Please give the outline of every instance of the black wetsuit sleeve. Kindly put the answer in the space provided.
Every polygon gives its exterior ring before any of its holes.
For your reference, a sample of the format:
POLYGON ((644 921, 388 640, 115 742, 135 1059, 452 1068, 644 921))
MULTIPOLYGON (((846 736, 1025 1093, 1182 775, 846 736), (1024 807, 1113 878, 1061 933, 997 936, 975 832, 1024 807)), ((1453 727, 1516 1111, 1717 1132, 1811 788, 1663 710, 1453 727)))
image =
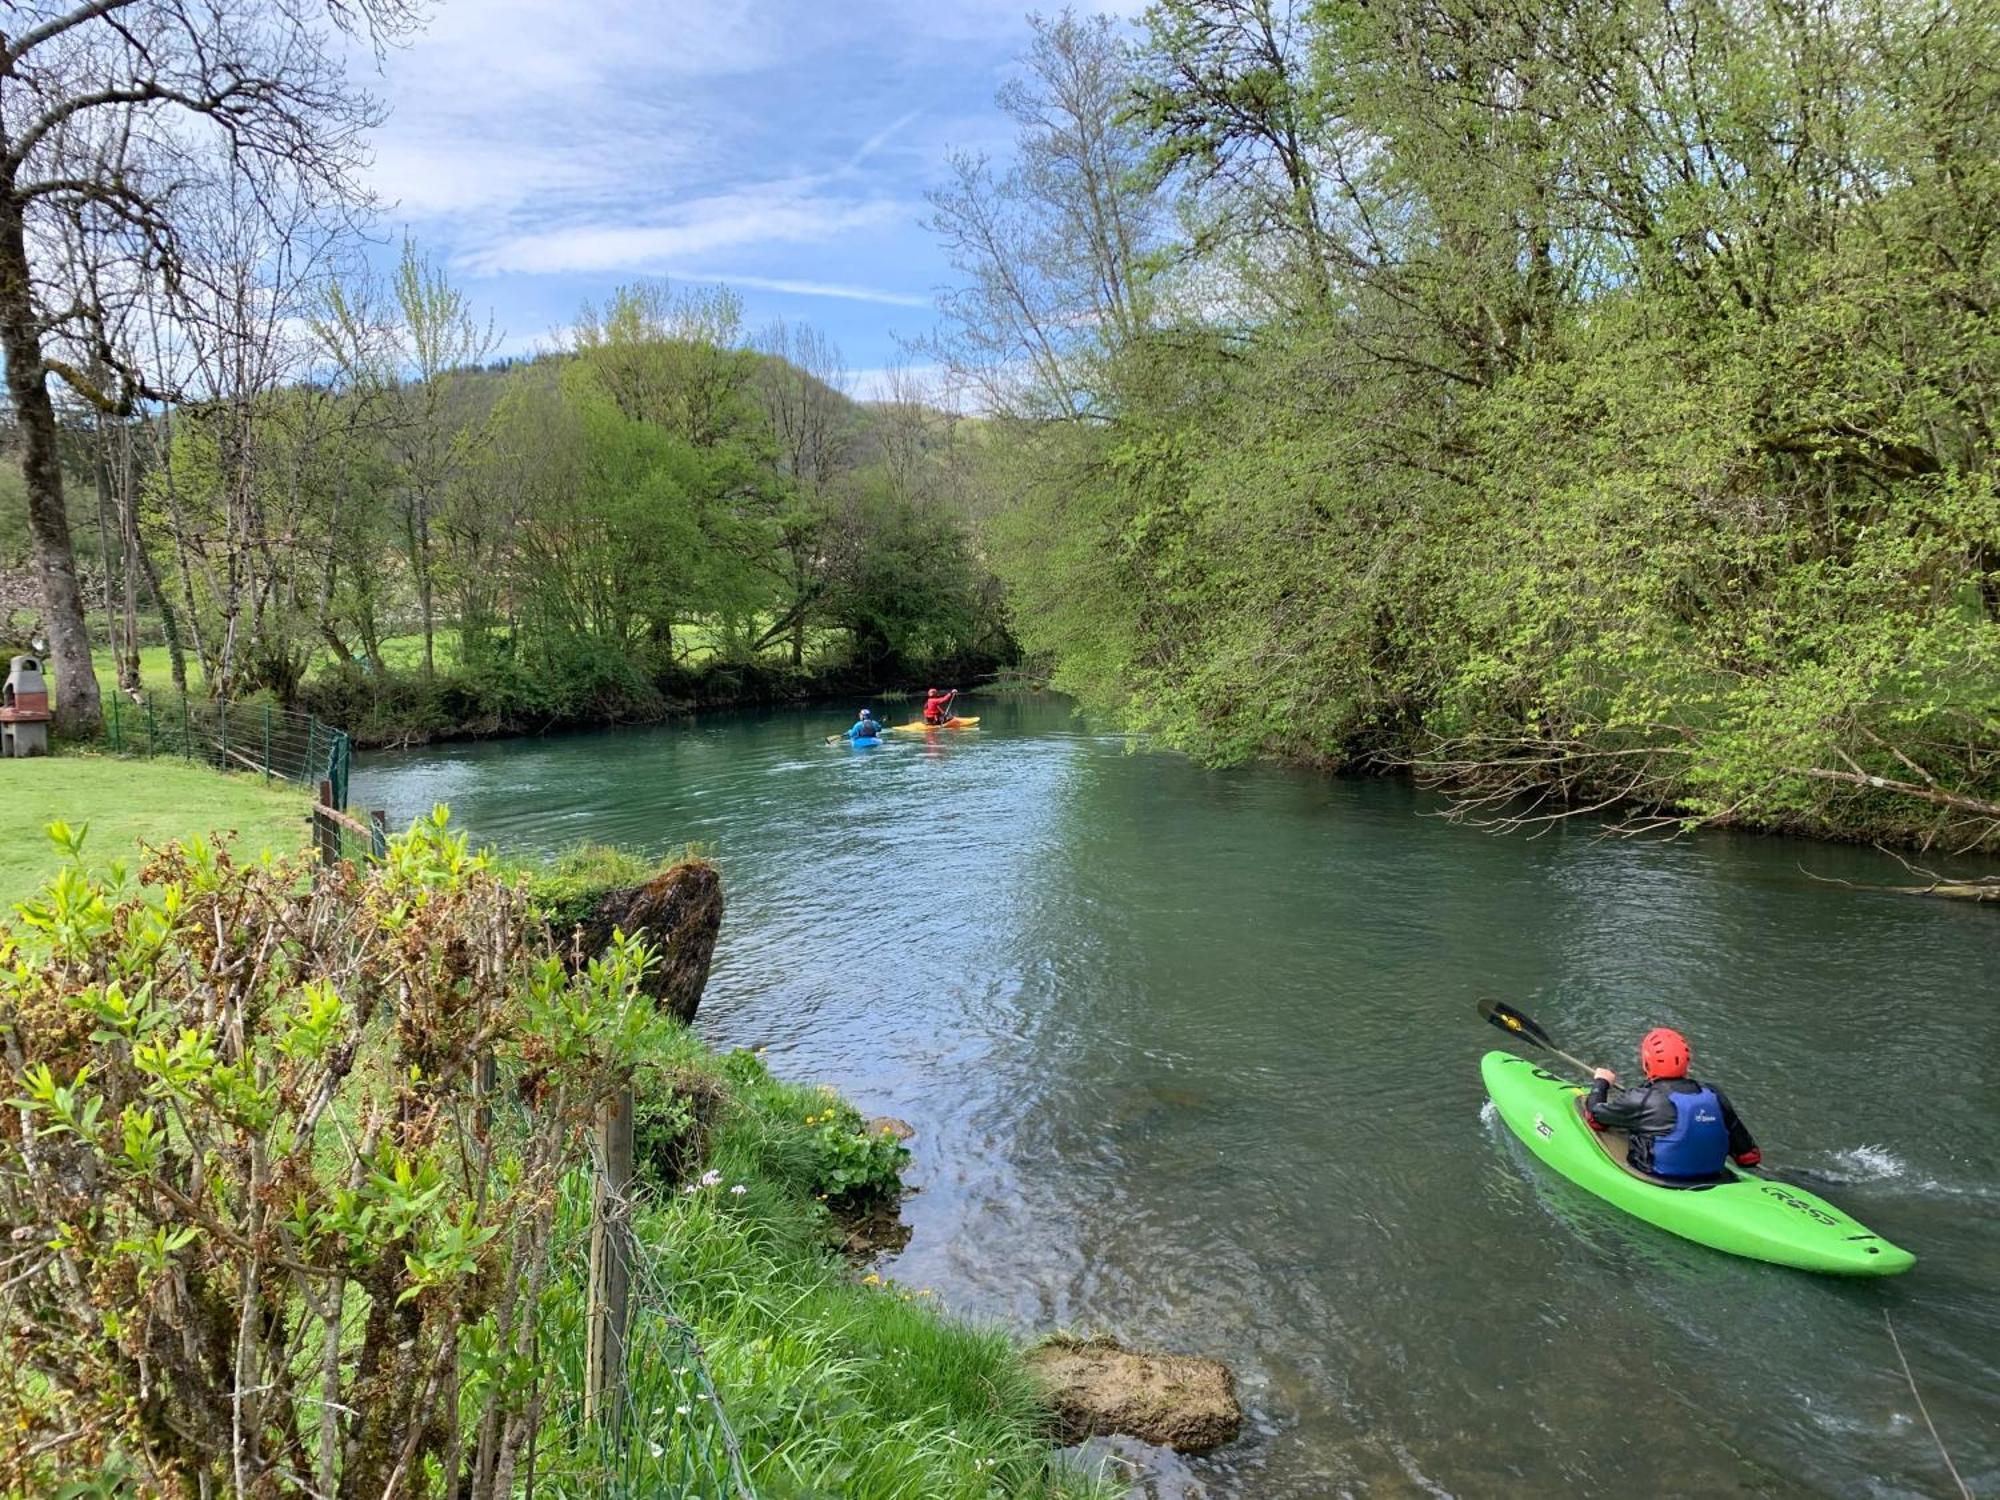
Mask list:
POLYGON ((1594 1081, 1586 1102, 1586 1109, 1591 1119, 1600 1127, 1630 1131, 1640 1125, 1648 1095, 1646 1089, 1624 1090, 1615 1098, 1609 1097, 1609 1086, 1602 1078, 1594 1081))
POLYGON ((1747 1154, 1756 1154, 1759 1150, 1755 1141, 1726 1097, 1720 1090, 1715 1090, 1728 1133, 1729 1151, 1732 1158, 1739 1158, 1747 1154))

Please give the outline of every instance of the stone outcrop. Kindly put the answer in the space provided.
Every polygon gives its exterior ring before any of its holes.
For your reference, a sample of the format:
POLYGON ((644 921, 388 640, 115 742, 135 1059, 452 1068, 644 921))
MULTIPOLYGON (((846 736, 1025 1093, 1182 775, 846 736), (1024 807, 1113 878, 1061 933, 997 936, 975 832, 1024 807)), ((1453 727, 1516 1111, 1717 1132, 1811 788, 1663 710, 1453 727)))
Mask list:
POLYGON ((717 870, 705 861, 695 860, 674 865, 640 885, 607 892, 594 904, 581 924, 578 952, 593 956, 604 951, 615 930, 644 936, 658 955, 646 975, 643 989, 684 1023, 693 1023, 710 970, 724 910, 723 887, 717 870))
POLYGON ((1228 1367, 1214 1359, 1168 1354, 1150 1354, 1128 1350, 1110 1339, 1079 1340, 1058 1337, 1029 1350, 1026 1361, 1044 1385, 1046 1405, 1056 1418, 1063 1443, 1077 1443, 1093 1436, 1121 1434, 1190 1454, 1203 1454, 1235 1439, 1244 1420, 1228 1367))

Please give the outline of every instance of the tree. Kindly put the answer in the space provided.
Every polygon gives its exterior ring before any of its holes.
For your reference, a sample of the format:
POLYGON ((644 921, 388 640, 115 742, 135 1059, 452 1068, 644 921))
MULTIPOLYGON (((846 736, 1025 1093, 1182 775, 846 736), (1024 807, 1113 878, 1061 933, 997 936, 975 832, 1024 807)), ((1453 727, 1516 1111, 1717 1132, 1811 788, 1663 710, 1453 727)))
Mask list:
MULTIPOLYGON (((1260 755, 1412 765, 1503 825, 1636 805, 1636 826, 1753 822, 1969 847, 2000 846, 2000 498, 1991 394, 2000 371, 1993 227, 2000 222, 2000 11, 1992 4, 1739 7, 1661 0, 1597 8, 1495 0, 1164 0, 1149 11, 1130 118, 1181 232, 1156 257, 1174 268, 1172 313, 1103 359, 1059 319, 985 318, 985 349, 1022 348, 1021 326, 1042 331, 1064 398, 1027 413, 1093 420, 1017 423, 989 480, 1002 513, 990 530, 1025 642, 1091 704, 1218 762, 1260 755)), ((1017 169, 979 179, 1030 194, 971 202, 960 165, 946 238, 1060 219, 1071 191, 1017 169)), ((1052 284, 999 274, 1034 258, 981 253, 953 305, 1009 313, 997 290, 1052 284)), ((1034 162, 1045 123, 1028 120, 1018 150, 1034 162)))
POLYGON ((490 323, 481 325, 458 288, 406 238, 394 283, 401 361, 393 387, 397 420, 389 432, 403 472, 405 536, 418 602, 423 640, 423 670, 427 679, 435 674, 434 519, 455 478, 463 471, 471 428, 453 400, 463 374, 490 354, 498 339, 490 323))
POLYGON ((655 592, 659 611, 650 622, 651 644, 670 655, 674 617, 690 611, 719 619, 728 638, 739 644, 748 639, 752 618, 771 598, 764 563, 776 543, 782 494, 775 477, 771 433, 754 388, 759 358, 741 345, 741 301, 725 287, 697 288, 676 292, 661 282, 619 287, 604 310, 585 305, 573 330, 577 369, 625 416, 670 440, 677 456, 675 488, 698 527, 700 546, 677 560, 685 586, 677 593, 655 592))
POLYGON ((787 487, 777 509, 775 546, 766 563, 780 590, 777 618, 754 645, 759 648, 789 636, 792 666, 803 666, 807 627, 826 590, 827 533, 834 514, 834 487, 845 466, 854 438, 849 404, 838 389, 844 375, 838 348, 809 325, 790 326, 779 320, 765 335, 757 388, 774 441, 778 470, 787 487))
POLYGON ((297 194, 330 220, 339 220, 363 200, 354 180, 362 131, 378 117, 372 102, 348 85, 335 37, 340 29, 363 31, 378 45, 415 27, 421 14, 411 0, 276 0, 102 0, 56 5, 43 2, 12 6, 14 26, 0 41, 0 349, 22 442, 28 509, 57 679, 58 720, 72 730, 90 730, 102 716, 66 514, 48 377, 53 373, 96 405, 127 413, 145 386, 139 371, 122 367, 108 383, 90 378, 89 354, 114 359, 102 334, 104 301, 120 294, 115 283, 76 283, 53 247, 75 234, 101 249, 67 263, 172 276, 180 245, 180 206, 189 186, 233 176, 281 197, 297 194))
POLYGON ((1016 161, 997 176, 986 157, 959 153, 950 158, 951 181, 930 193, 930 225, 967 281, 941 299, 951 329, 925 345, 993 411, 1077 419, 1090 413, 1098 366, 1150 327, 1155 312, 1146 261, 1157 245, 1158 209, 1139 171, 1144 159, 1140 138, 1128 124, 1129 53, 1115 22, 1103 17, 1081 20, 1066 11, 1054 18, 1037 17, 1023 75, 1003 86, 997 100, 1018 126, 1016 161))

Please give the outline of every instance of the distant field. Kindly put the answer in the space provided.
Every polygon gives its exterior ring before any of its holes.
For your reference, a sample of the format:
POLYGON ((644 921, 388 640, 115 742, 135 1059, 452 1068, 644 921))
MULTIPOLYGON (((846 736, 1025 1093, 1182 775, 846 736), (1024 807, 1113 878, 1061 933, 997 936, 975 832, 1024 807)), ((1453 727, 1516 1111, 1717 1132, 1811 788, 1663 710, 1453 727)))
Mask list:
POLYGON ((136 863, 141 843, 159 845, 186 835, 235 831, 244 851, 293 852, 307 841, 307 802, 303 793, 292 787, 164 760, 143 761, 86 755, 63 755, 29 760, 0 759, 0 804, 8 814, 0 826, 0 921, 11 914, 12 904, 31 897, 64 858, 43 832, 52 820, 90 828, 83 852, 88 865, 101 870, 120 857, 136 863))
MULTIPOLYGON (((696 623, 675 626, 676 657, 685 665, 699 666, 718 657, 725 632, 719 627, 696 623)), ((385 665, 396 670, 416 670, 422 663, 422 637, 418 633, 385 638, 380 647, 385 665)), ((141 678, 147 689, 157 691, 172 685, 170 655, 165 645, 151 645, 140 648, 141 678)), ((806 649, 808 659, 817 660, 845 644, 845 631, 817 627, 807 632, 806 649)), ((101 647, 93 651, 93 661, 102 692, 109 693, 116 688, 116 669, 110 649, 101 647)), ((459 655, 455 630, 438 634, 433 652, 440 671, 457 666, 459 655)), ((199 665, 190 652, 188 660, 189 689, 196 694, 204 693, 205 682, 199 665)), ((777 642, 760 654, 767 660, 785 659, 790 643, 777 642)), ((318 673, 332 662, 331 654, 323 650, 315 654, 308 674, 318 673)))

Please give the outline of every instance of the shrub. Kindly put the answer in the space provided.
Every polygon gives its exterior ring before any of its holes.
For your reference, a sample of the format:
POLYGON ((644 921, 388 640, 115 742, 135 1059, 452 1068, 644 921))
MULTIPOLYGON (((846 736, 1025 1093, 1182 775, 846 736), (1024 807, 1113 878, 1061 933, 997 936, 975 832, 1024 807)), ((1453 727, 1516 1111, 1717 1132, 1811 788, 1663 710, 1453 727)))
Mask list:
POLYGON ((0 1128, 0 1208, 17 1231, 0 1317, 8 1355, 0 1384, 0 1484, 10 1494, 49 1494, 63 1477, 130 1467, 140 1491, 378 1497, 398 1473, 404 1495, 452 1490, 474 1498, 506 1495, 544 1400, 536 1361, 562 1178, 582 1162, 581 1137, 599 1106, 671 1027, 639 992, 647 957, 625 942, 572 977, 554 957, 521 892, 449 830, 442 810, 394 841, 380 866, 318 873, 285 860, 242 864, 199 838, 152 855, 136 885, 120 867, 101 883, 83 870, 79 839, 58 828, 71 862, 0 938, 0 1034, 19 1093, 0 1128))

